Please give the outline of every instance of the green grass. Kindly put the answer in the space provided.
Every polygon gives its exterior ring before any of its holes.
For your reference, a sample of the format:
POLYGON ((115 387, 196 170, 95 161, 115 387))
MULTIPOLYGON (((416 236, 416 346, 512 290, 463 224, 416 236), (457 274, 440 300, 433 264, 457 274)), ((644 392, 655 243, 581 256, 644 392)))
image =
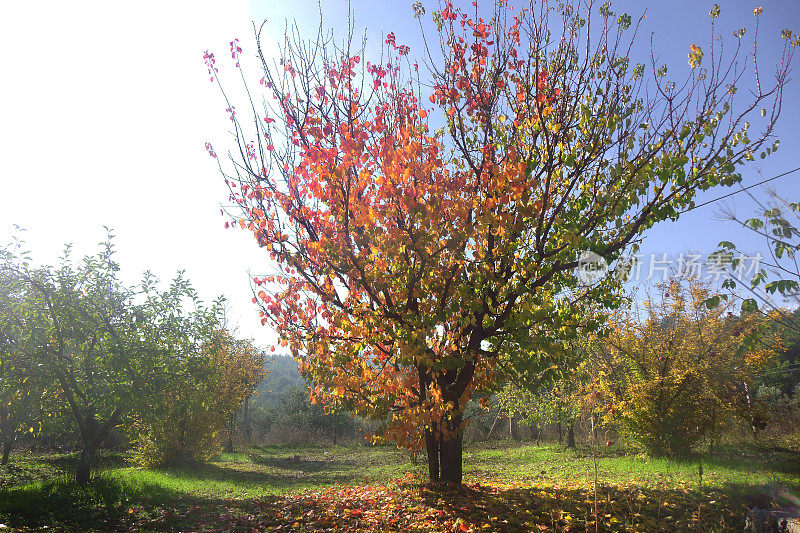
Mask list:
POLYGON ((316 489, 337 484, 357 484, 372 480, 384 480, 402 476, 412 468, 399 450, 383 448, 359 448, 272 447, 252 449, 249 453, 222 454, 207 464, 161 469, 146 469, 138 467, 130 467, 107 470, 106 474, 129 484, 145 486, 156 485, 181 494, 205 498, 252 498, 266 495, 316 489))
MULTIPOLYGON (((206 464, 159 469, 138 467, 125 462, 122 456, 105 457, 101 463, 102 467, 90 484, 81 488, 70 480, 70 468, 75 457, 68 455, 41 455, 17 456, 8 467, 0 467, 0 522, 15 527, 54 526, 56 530, 87 529, 103 530, 133 516, 142 524, 152 523, 154 530, 165 529, 179 509, 239 506, 240 511, 254 502, 342 485, 359 486, 403 478, 409 473, 423 481, 427 470, 423 455, 418 465, 411 464, 409 454, 392 447, 344 446, 269 446, 222 454, 206 464)), ((517 489, 528 486, 556 490, 585 489, 593 480, 593 464, 590 450, 571 450, 553 445, 539 447, 514 443, 467 445, 464 452, 465 482, 471 484, 492 482, 517 489)), ((719 491, 738 500, 766 484, 781 484, 796 493, 800 492, 800 454, 784 449, 759 450, 731 450, 703 459, 703 490, 719 491)), ((685 491, 699 489, 698 460, 680 462, 614 453, 598 460, 599 482, 610 490, 685 491)))
POLYGON ((21 455, 15 454, 11 456, 8 464, 4 466, 0 466, 0 489, 34 482, 62 475, 64 471, 63 459, 69 456, 57 454, 48 455, 30 454, 21 455))
MULTIPOLYGON (((795 489, 800 489, 800 453, 784 449, 755 449, 754 448, 726 449, 712 457, 699 457, 683 461, 647 457, 643 455, 616 454, 598 458, 598 479, 601 484, 616 486, 634 485, 653 488, 700 486, 699 465, 703 468, 703 486, 708 488, 739 487, 744 488, 776 483, 795 489)), ((572 450, 552 445, 539 447, 499 445, 489 448, 481 447, 464 451, 467 475, 475 480, 484 477, 501 480, 512 480, 543 484, 586 484, 592 482, 595 473, 590 449, 572 450)))

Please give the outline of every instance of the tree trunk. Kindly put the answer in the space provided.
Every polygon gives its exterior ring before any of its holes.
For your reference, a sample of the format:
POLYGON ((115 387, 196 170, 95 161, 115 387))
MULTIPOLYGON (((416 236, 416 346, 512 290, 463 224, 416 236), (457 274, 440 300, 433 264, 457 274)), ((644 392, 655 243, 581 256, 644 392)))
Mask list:
POLYGON ((95 449, 95 443, 88 443, 83 447, 76 470, 75 480, 79 484, 89 483, 92 466, 94 461, 95 449))
POLYGON ((106 422, 100 425, 95 418, 93 407, 89 409, 81 428, 81 433, 84 445, 76 469, 75 479, 77 483, 82 484, 89 482, 97 448, 106 440, 111 429, 115 427, 122 411, 117 407, 106 422))
POLYGON ((440 471, 441 480, 448 483, 461 484, 463 477, 462 463, 463 449, 463 433, 460 429, 462 418, 460 413, 454 413, 452 417, 447 423, 449 427, 450 431, 456 431, 455 435, 452 435, 449 440, 443 440, 439 443, 440 471))
MULTIPOLYGON (((462 463, 463 453, 462 443, 463 439, 462 422, 463 413, 455 409, 447 419, 441 421, 443 431, 439 431, 436 425, 425 430, 426 448, 428 455, 429 476, 432 483, 443 481, 449 483, 461 485, 463 477, 462 463)), ((437 385, 444 394, 444 400, 457 409, 463 393, 473 377, 475 368, 474 363, 467 363, 457 371, 448 371, 437 377, 437 385)), ((418 371, 420 376, 420 390, 425 391, 431 380, 430 372, 424 367, 419 367, 418 371)))
POLYGON ((225 445, 224 451, 228 453, 232 453, 235 451, 234 440, 233 441, 236 431, 236 423, 237 413, 235 412, 230 415, 227 425, 226 425, 227 441, 225 445))
MULTIPOLYGON (((463 433, 459 432, 446 441, 439 439, 432 430, 425 429, 426 446, 430 483, 437 483, 441 481, 450 483, 461 484, 463 477, 462 463, 463 455, 463 433)), ((454 427, 460 426, 460 415, 458 422, 454 427)))
POLYGON ((13 443, 12 439, 5 438, 3 444, 3 449, 1 465, 5 465, 8 464, 9 458, 13 443))
POLYGON ((562 426, 561 422, 557 422, 558 434, 558 443, 561 444, 563 443, 563 439, 562 426))
POLYGON ((2 435, 3 445, 3 452, 2 461, 0 464, 5 465, 8 463, 10 453, 15 435, 12 427, 10 418, 5 403, 0 408, 0 434, 2 435))
POLYGON ((448 441, 444 441, 440 443, 440 462, 441 480, 450 483, 461 484, 463 478, 462 463, 463 448, 462 446, 463 436, 460 432, 448 441))
POLYGON ((574 449, 576 447, 575 443, 574 430, 574 421, 568 421, 567 424, 567 432, 566 443, 567 447, 574 449))
POLYGON ((502 411, 501 409, 498 409, 498 412, 492 425, 486 437, 486 440, 490 440, 490 438, 501 415, 502 411))
POLYGON ((510 421, 509 426, 511 439, 517 441, 521 440, 522 438, 520 426, 518 420, 513 416, 509 419, 510 421))
POLYGON ((439 460, 439 442, 432 429, 425 429, 426 450, 427 454, 429 473, 429 481, 436 484, 440 479, 439 460))
POLYGON ((249 413, 250 395, 245 400, 244 404, 243 415, 244 433, 245 441, 249 446, 251 439, 251 434, 249 420, 249 413))
POLYGON ((84 484, 89 482, 96 448, 99 443, 99 429, 97 421, 95 417, 93 408, 89 408, 85 417, 84 425, 81 429, 82 437, 84 446, 79 459, 76 469, 75 479, 78 484, 84 484))

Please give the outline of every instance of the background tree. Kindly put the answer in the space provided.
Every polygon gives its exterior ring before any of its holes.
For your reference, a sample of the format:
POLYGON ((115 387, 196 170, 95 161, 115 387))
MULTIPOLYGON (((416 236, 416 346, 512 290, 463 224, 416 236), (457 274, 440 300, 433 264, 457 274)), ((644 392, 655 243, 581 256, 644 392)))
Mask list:
MULTIPOLYGON (((733 241, 722 241, 716 255, 721 263, 729 265, 729 274, 722 285, 729 291, 710 300, 708 305, 714 305, 720 300, 741 300, 741 310, 750 312, 757 310, 770 318, 770 329, 780 338, 781 346, 775 359, 759 376, 756 384, 759 398, 773 407, 770 419, 784 437, 797 438, 797 420, 800 415, 800 387, 800 310, 800 266, 796 257, 800 249, 800 233, 797 228, 800 217, 800 203, 788 201, 770 188, 766 200, 759 199, 747 189, 743 189, 756 204, 757 210, 751 218, 743 218, 730 206, 723 207, 719 216, 734 223, 761 240, 768 254, 765 258, 759 255, 758 270, 751 272, 744 268, 750 254, 745 254, 733 241)), ((769 155, 767 149, 761 156, 769 155)))
POLYGON ((611 323, 611 332, 600 344, 597 361, 600 389, 605 397, 606 419, 620 424, 638 444, 653 455, 684 456, 703 438, 715 439, 735 415, 752 423, 758 412, 754 388, 757 371, 764 368, 775 352, 759 338, 767 324, 759 313, 747 313, 737 317, 730 314, 731 305, 722 305, 709 309, 705 303, 709 295, 709 287, 696 279, 673 278, 658 285, 657 294, 644 302, 643 308, 617 313, 611 323))
POLYGON ((133 322, 127 302, 131 295, 117 280, 118 265, 114 262, 112 245, 109 237, 98 256, 86 256, 80 265, 73 264, 68 246, 57 270, 50 267, 32 268, 24 258, 16 257, 8 264, 9 271, 19 279, 24 291, 21 297, 28 308, 26 334, 36 340, 29 345, 34 346, 37 364, 42 366, 55 385, 54 396, 66 402, 79 429, 83 445, 76 471, 77 482, 88 482, 96 450, 120 420, 135 393, 138 378, 130 344, 135 339, 130 328, 133 322))
MULTIPOLYGON (((321 444, 343 444, 350 443, 365 444, 364 435, 371 435, 375 422, 354 415, 352 411, 340 410, 331 414, 329 407, 318 403, 312 404, 309 398, 307 384, 300 374, 297 363, 292 357, 281 354, 273 353, 268 356, 265 368, 269 375, 257 385, 249 404, 249 424, 252 431, 251 438, 263 443, 285 444, 306 444, 310 442, 321 444)), ((241 429, 243 415, 237 418, 237 427, 241 429)))
MULTIPOLYGON (((250 231, 279 267, 278 274, 255 279, 263 322, 272 324, 297 358, 306 377, 316 385, 312 395, 384 421, 380 434, 403 445, 427 449, 430 480, 462 481, 462 411, 473 394, 501 381, 508 368, 497 363, 504 357, 523 373, 559 344, 603 322, 597 310, 619 305, 619 277, 607 276, 589 285, 575 277, 582 251, 591 251, 611 263, 636 244, 647 229, 693 205, 695 192, 740 181, 737 168, 768 141, 777 117, 793 51, 790 31, 773 81, 758 79, 755 92, 737 91, 744 71, 734 67, 741 58, 743 33, 725 62, 713 23, 705 64, 701 47, 691 45, 686 79, 679 84, 667 79, 665 66, 634 64, 629 59, 637 28, 629 15, 579 0, 513 10, 506 2, 495 2, 484 17, 478 6, 470 14, 446 1, 427 23, 422 3, 413 6, 427 40, 422 69, 409 57, 410 50, 389 33, 384 55, 364 61, 350 34, 341 47, 322 31, 309 43, 296 31, 286 36, 279 61, 271 63, 259 49, 266 99, 249 92, 251 109, 243 115, 227 102, 236 142, 228 165, 219 164, 236 206, 235 225, 250 231), (747 119, 764 124, 756 134, 747 119), (763 106, 765 119, 755 118, 763 106)), ((205 54, 212 81, 218 78, 215 57, 205 54)), ((230 49, 238 66, 242 51, 234 40, 230 49)))
POLYGON ((575 448, 574 424, 583 412, 584 385, 588 382, 588 351, 584 345, 586 341, 573 341, 557 356, 553 357, 554 361, 537 375, 527 372, 525 382, 508 381, 497 397, 502 408, 511 416, 520 416, 523 424, 532 427, 542 427, 548 424, 557 424, 559 439, 562 443, 562 428, 566 428, 566 446, 575 448))
POLYGON ((138 291, 141 302, 137 306, 137 334, 143 353, 147 354, 148 372, 132 409, 132 422, 128 429, 132 439, 138 444, 138 452, 143 462, 150 464, 165 464, 186 461, 203 461, 219 452, 220 434, 231 417, 265 374, 263 356, 250 341, 238 339, 225 329, 224 318, 225 298, 219 297, 208 306, 202 302, 189 281, 181 272, 170 283, 167 290, 160 290, 158 279, 146 272, 138 291))
POLYGON ((248 442, 251 437, 249 419, 249 402, 257 387, 267 375, 266 365, 266 353, 257 349, 250 340, 236 339, 229 333, 221 330, 217 335, 222 338, 212 343, 212 362, 219 369, 218 388, 220 398, 219 409, 228 413, 228 423, 226 428, 231 449, 236 430, 237 410, 243 414, 243 435, 248 442))
POLYGON ((80 433, 82 448, 76 470, 76 481, 83 483, 89 479, 96 452, 117 425, 132 431, 131 421, 163 416, 156 424, 135 426, 145 433, 131 436, 143 442, 154 441, 149 429, 176 423, 183 447, 168 453, 179 454, 184 450, 213 450, 222 427, 263 375, 263 357, 250 342, 236 339, 223 329, 223 298, 208 307, 204 306, 188 281, 180 273, 165 292, 159 292, 157 280, 147 272, 140 287, 127 287, 120 282, 110 235, 98 254, 74 263, 68 246, 58 267, 34 267, 18 245, 4 251, 0 274, 0 359, 3 435, 6 440, 20 427, 31 428, 30 411, 39 406, 46 392, 47 418, 58 418, 64 408, 80 433), (167 409, 177 404, 178 414, 167 409), (198 409, 206 414, 205 418, 196 414, 198 409))

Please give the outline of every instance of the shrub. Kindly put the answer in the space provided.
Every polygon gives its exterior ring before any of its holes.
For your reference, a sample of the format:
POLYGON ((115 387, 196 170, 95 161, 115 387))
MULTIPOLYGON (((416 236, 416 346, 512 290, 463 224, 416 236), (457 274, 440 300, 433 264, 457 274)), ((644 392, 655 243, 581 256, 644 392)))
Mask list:
POLYGON ((235 339, 225 331, 217 331, 200 348, 199 353, 173 361, 159 394, 155 395, 156 402, 148 402, 138 414, 134 428, 138 442, 138 455, 144 464, 169 464, 207 460, 221 451, 222 434, 227 424, 264 375, 263 354, 257 351, 250 342, 235 339))
POLYGON ((618 422, 631 438, 653 455, 684 456, 704 437, 715 438, 735 415, 751 421, 757 417, 759 405, 755 398, 754 373, 766 364, 774 351, 758 338, 766 322, 762 314, 752 313, 735 316, 728 312, 729 305, 707 308, 709 287, 696 280, 673 279, 658 285, 658 301, 645 301, 642 313, 637 309, 616 315, 612 321, 612 331, 602 344, 597 357, 601 387, 605 397, 606 420, 618 422))

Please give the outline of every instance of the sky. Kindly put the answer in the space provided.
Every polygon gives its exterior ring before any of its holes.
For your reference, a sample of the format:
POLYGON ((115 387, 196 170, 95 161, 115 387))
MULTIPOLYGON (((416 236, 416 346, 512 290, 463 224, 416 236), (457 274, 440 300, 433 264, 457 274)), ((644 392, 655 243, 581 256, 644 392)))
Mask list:
MULTIPOLYGON (((25 237, 36 262, 54 264, 65 243, 72 242, 77 254, 93 253, 105 235, 104 225, 113 229, 124 281, 135 282, 148 268, 166 282, 179 270, 185 270, 203 299, 209 301, 221 293, 229 299, 229 320, 239 333, 264 346, 274 343, 275 333, 260 325, 250 290, 250 275, 265 271, 268 259, 246 232, 225 231, 219 205, 226 203, 227 191, 203 144, 210 141, 221 155, 230 145, 226 107, 203 62, 204 49, 214 51, 223 83, 234 83, 228 42, 239 37, 246 67, 254 52, 251 24, 265 21, 265 45, 272 51, 288 19, 296 21, 302 32, 313 32, 319 23, 317 0, 132 1, 4 1, 0 6, 0 52, 2 56, 0 112, 0 244, 9 241, 15 224, 26 228, 25 237)), ((613 9, 634 15, 648 9, 636 54, 646 54, 652 32, 654 47, 676 73, 685 67, 689 44, 709 41, 708 12, 714 2, 692 0, 654 1, 613 1, 613 9)), ((715 219, 719 207, 708 206, 686 214, 677 222, 658 225, 648 234, 642 252, 674 255, 688 251, 712 252, 720 240, 736 240, 755 253, 760 245, 729 224, 715 219)), ((748 0, 725 0, 717 27, 729 42, 730 32, 743 26, 752 30, 754 8, 763 4, 759 54, 764 68, 772 67, 780 46, 779 31, 786 26, 800 31, 800 1, 771 0, 762 4, 748 0)), ((389 30, 412 48, 412 56, 420 50, 419 28, 411 15, 411 1, 352 0, 356 28, 365 29, 373 52, 389 30)), ((745 186, 799 166, 797 126, 800 121, 800 80, 795 80, 785 94, 783 114, 776 133, 783 143, 775 156, 748 166, 743 174, 745 186)), ((347 1, 321 0, 324 24, 339 31, 347 25, 347 1)), ((780 195, 797 201, 800 172, 773 182, 780 195)), ((744 195, 736 195, 735 210, 747 216, 754 208, 744 195)), ((722 188, 701 196, 700 201, 731 192, 722 188)), ((248 76, 255 85, 261 75, 252 67, 248 76)))

